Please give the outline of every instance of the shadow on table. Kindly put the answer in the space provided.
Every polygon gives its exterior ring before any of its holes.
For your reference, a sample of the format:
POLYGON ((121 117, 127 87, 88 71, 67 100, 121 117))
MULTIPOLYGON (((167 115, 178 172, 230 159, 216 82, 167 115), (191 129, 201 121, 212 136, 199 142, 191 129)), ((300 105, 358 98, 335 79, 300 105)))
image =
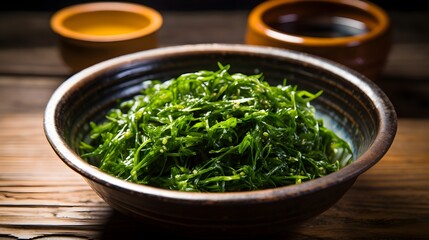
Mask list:
POLYGON ((281 234, 277 234, 260 236, 250 236, 243 233, 243 236, 236 236, 236 235, 229 237, 225 236, 219 237, 221 236, 197 235, 192 235, 191 233, 185 234, 180 234, 172 232, 167 229, 161 229, 155 226, 134 218, 127 216, 116 211, 113 211, 112 214, 105 225, 100 237, 101 240, 122 239, 134 239, 157 240, 172 239, 176 240, 217 239, 244 239, 248 240, 259 239, 270 239, 274 240, 281 239, 296 239, 298 227, 294 228, 289 232, 282 232, 281 234))
POLYGON ((391 101, 394 106, 396 111, 399 118, 429 118, 429 79, 415 78, 400 76, 385 75, 384 77, 375 83, 384 91, 391 101))

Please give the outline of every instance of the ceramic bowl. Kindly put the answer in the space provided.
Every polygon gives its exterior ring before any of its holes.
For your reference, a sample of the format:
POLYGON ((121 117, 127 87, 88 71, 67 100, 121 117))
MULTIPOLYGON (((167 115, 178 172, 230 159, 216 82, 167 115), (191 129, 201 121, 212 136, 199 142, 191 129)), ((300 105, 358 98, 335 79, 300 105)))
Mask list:
POLYGON ((395 136, 397 120, 394 108, 385 94, 370 80, 358 73, 328 60, 298 52, 274 48, 244 45, 214 44, 196 44, 154 49, 119 57, 97 64, 74 75, 65 81, 54 93, 50 99, 45 111, 44 122, 45 133, 49 142, 62 161, 84 178, 97 194, 115 209, 125 214, 135 216, 148 223, 176 233, 209 234, 203 236, 234 235, 244 236, 278 232, 316 216, 329 208, 339 200, 355 182, 356 178, 370 168, 380 160, 389 148, 395 136), (323 177, 296 185, 256 191, 220 193, 194 193, 169 190, 131 183, 111 176, 90 165, 79 156, 79 143, 88 133, 88 121, 101 121, 107 110, 116 105, 118 101, 128 99, 140 92, 142 88, 142 81, 153 79, 166 80, 176 77, 183 73, 201 70, 216 70, 218 62, 231 65, 230 72, 240 72, 246 74, 264 73, 265 79, 272 84, 282 83, 285 77, 289 84, 296 84, 301 88, 312 92, 325 91, 313 104, 328 126, 350 142, 353 147, 356 160, 339 171, 323 177))
POLYGON ((162 25, 162 16, 154 9, 139 4, 118 2, 96 2, 73 5, 62 9, 56 12, 51 18, 51 29, 55 32, 58 37, 58 43, 61 56, 65 64, 70 67, 71 71, 76 72, 96 63, 121 55, 153 48, 158 47, 157 38, 157 33, 162 25))
POLYGON ((272 46, 301 51, 320 56, 335 61, 360 72, 373 80, 377 80, 381 75, 391 47, 391 34, 389 17, 384 10, 371 2, 350 0, 277 0, 275 1, 266 1, 255 7, 248 16, 248 25, 245 40, 247 44, 272 46))

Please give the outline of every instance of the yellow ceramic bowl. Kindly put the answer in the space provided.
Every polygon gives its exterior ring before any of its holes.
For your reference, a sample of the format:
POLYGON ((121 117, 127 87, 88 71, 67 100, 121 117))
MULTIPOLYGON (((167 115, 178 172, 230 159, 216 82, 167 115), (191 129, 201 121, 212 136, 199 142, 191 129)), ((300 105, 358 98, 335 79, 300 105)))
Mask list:
POLYGON ((97 2, 95 3, 90 3, 74 5, 60 10, 53 15, 51 19, 51 28, 59 37, 59 47, 61 55, 65 63, 75 72, 94 64, 117 56, 157 47, 157 41, 156 34, 162 25, 162 17, 159 12, 151 8, 138 4, 114 2, 97 2))
POLYGON ((383 9, 369 2, 357 0, 274 0, 261 3, 252 10, 248 18, 248 26, 246 36, 246 43, 251 44, 285 48, 304 52, 320 56, 340 63, 361 73, 374 80, 378 78, 382 71, 390 50, 390 28, 389 17, 383 9))

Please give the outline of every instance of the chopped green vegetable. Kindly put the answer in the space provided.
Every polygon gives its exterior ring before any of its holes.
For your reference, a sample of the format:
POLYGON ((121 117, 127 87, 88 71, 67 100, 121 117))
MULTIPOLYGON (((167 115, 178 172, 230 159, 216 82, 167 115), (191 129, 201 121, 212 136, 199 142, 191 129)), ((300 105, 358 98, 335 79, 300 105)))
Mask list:
POLYGON ((145 81, 142 94, 122 103, 108 113, 106 121, 100 124, 91 123, 90 141, 81 143, 82 156, 92 162, 99 162, 98 166, 101 170, 124 180, 173 190, 207 192, 243 191, 270 188, 300 183, 323 176, 336 171, 352 161, 352 152, 348 144, 323 125, 323 121, 314 117, 315 109, 309 103, 323 93, 314 94, 289 85, 270 86, 263 78, 262 74, 249 76, 239 73, 229 74, 229 65, 223 66, 219 63, 219 70, 215 71, 204 70, 193 73, 187 73, 167 82, 153 81, 145 81))

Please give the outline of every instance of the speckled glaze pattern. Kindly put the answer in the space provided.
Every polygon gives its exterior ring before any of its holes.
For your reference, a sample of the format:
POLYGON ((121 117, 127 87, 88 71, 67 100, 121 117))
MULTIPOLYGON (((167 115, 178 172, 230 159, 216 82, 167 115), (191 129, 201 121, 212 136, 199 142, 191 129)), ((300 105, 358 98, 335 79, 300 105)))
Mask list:
POLYGON ((108 204, 122 213, 134 216, 164 230, 182 233, 208 233, 218 236, 250 235, 277 232, 282 231, 317 215, 328 209, 343 196, 352 185, 357 177, 379 161, 388 150, 396 133, 397 121, 395 111, 388 98, 373 82, 356 72, 330 61, 302 53, 275 48, 224 44, 201 44, 169 47, 135 53, 106 61, 81 71, 68 79, 53 94, 46 108, 44 122, 45 133, 49 142, 62 161, 84 178, 88 183, 108 204), (80 158, 78 151, 79 141, 88 134, 87 122, 101 120, 107 110, 115 105, 118 99, 127 99, 138 93, 142 87, 142 81, 152 79, 167 80, 186 72, 191 72, 203 69, 217 69, 217 62, 231 65, 231 72, 240 72, 250 74, 263 72, 266 80, 273 84, 280 83, 286 78, 288 83, 313 92, 323 90, 323 95, 314 102, 316 108, 331 126, 337 129, 350 140, 355 149, 356 161, 337 172, 324 177, 297 185, 247 192, 215 193, 191 193, 166 190, 127 182, 103 173, 80 158))

